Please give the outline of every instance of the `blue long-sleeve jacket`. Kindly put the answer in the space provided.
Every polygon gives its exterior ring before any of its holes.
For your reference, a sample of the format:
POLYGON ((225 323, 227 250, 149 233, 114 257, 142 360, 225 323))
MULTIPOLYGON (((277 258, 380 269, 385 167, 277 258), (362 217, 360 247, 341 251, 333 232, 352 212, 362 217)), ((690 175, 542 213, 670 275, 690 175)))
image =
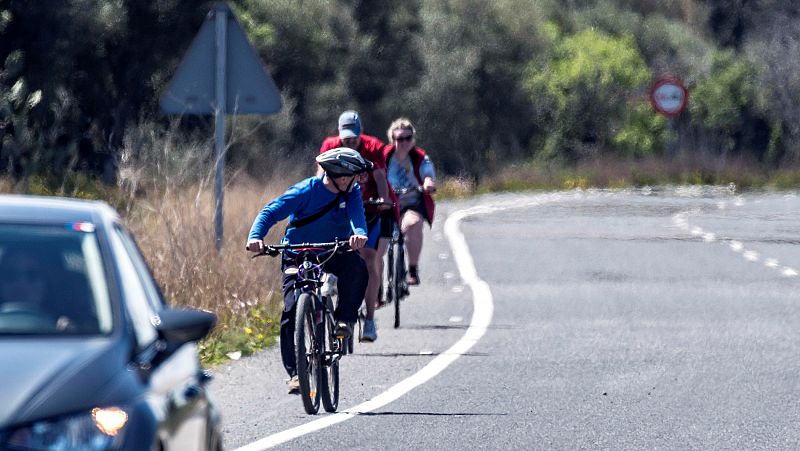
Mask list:
MULTIPOLYGON (((316 213, 335 199, 338 195, 329 191, 323 184, 323 175, 306 179, 291 187, 282 195, 265 205, 252 224, 248 239, 262 239, 275 224, 288 217, 292 220, 305 218, 316 213)), ((354 189, 347 194, 343 201, 315 221, 300 227, 290 227, 286 230, 283 242, 293 244, 320 242, 330 242, 336 239, 346 239, 352 234, 367 235, 363 205, 359 185, 355 184, 354 189)))

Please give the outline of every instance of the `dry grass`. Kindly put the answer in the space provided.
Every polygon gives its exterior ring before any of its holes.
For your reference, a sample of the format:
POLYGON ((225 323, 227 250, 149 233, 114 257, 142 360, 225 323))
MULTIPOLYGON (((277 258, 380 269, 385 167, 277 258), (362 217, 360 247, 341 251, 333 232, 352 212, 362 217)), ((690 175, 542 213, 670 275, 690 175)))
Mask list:
MULTIPOLYGON (((201 344, 201 355, 206 362, 218 362, 234 351, 246 355, 274 342, 282 306, 278 260, 266 257, 252 259, 244 247, 253 220, 265 203, 284 192, 286 188, 302 178, 309 165, 297 167, 296 162, 261 161, 272 176, 267 184, 256 183, 228 167, 223 206, 223 249, 218 253, 215 246, 213 170, 212 144, 207 138, 186 137, 174 132, 163 133, 143 125, 126 135, 119 171, 121 201, 116 203, 138 243, 169 303, 210 310, 217 314, 219 321, 211 336, 201 344)), ((279 241, 284 225, 279 224, 270 231, 267 240, 279 241)))
POLYGON ((601 188, 619 188, 631 186, 662 185, 666 184, 687 185, 727 185, 732 183, 739 188, 768 187, 786 188, 797 187, 800 183, 800 171, 796 168, 782 168, 778 170, 771 170, 758 163, 741 159, 683 158, 668 162, 658 158, 627 160, 611 158, 600 158, 583 162, 571 167, 541 163, 534 163, 509 166, 482 180, 476 191, 478 192, 548 189, 566 189, 596 187, 601 188))
MULTIPOLYGON (((251 259, 244 247, 252 221, 266 202, 280 194, 293 182, 276 179, 264 187, 246 179, 227 186, 224 199, 224 235, 222 251, 217 253, 215 243, 213 191, 207 186, 198 186, 177 190, 165 189, 157 195, 150 195, 133 203, 125 218, 163 291, 170 304, 205 309, 215 312, 220 320, 210 339, 200 345, 204 360, 211 362, 220 361, 229 353, 239 351, 245 355, 273 343, 282 305, 280 288, 279 261, 266 257, 251 259)), ((272 229, 266 239, 275 241, 280 239, 283 226, 279 225, 272 229)))
POLYGON ((475 190, 475 185, 473 181, 463 177, 446 177, 438 183, 437 190, 437 197, 441 199, 456 198, 460 198, 467 197, 474 194, 475 190))
POLYGON ((275 182, 265 188, 249 182, 229 186, 225 192, 224 205, 224 237, 222 250, 218 255, 214 243, 214 199, 211 190, 186 189, 165 192, 157 198, 148 198, 137 201, 126 217, 126 222, 136 237, 167 297, 176 304, 215 310, 222 320, 227 320, 249 306, 268 302, 275 287, 273 278, 267 276, 267 270, 275 268, 275 262, 268 259, 251 260, 243 248, 253 219, 265 202, 283 192, 287 186, 275 182))

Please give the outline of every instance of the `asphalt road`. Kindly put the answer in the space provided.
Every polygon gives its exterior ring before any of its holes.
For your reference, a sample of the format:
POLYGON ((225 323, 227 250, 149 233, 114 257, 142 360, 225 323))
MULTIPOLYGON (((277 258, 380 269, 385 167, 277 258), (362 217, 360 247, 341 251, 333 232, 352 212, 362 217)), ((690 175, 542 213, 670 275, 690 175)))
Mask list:
POLYGON ((218 368, 212 388, 223 413, 225 448, 261 449, 274 443, 281 449, 792 449, 800 449, 800 385, 798 357, 800 310, 797 286, 800 279, 800 200, 795 193, 737 194, 722 188, 680 188, 670 189, 493 195, 464 202, 442 203, 434 229, 427 231, 421 271, 422 283, 403 304, 401 329, 391 328, 392 311, 378 312, 379 341, 356 345, 356 353, 342 361, 340 414, 305 415, 299 397, 285 394, 285 377, 277 348, 218 368))

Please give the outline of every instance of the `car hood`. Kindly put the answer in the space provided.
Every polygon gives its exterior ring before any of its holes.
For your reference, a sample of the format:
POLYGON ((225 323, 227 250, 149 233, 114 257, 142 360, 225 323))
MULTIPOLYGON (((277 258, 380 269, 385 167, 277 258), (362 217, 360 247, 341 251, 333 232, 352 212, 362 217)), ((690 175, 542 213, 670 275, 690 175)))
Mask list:
POLYGON ((81 338, 51 338, 37 337, 8 339, 4 337, 0 339, 0 403, 0 428, 45 418, 84 411, 97 406, 118 403, 135 396, 137 391, 135 375, 128 369, 124 342, 107 337, 81 338))

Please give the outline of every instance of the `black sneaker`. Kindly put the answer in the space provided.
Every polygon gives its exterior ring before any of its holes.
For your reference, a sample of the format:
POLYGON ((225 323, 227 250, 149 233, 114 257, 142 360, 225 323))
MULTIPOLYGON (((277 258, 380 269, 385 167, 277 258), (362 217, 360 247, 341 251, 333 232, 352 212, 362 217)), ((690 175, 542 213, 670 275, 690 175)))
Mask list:
POLYGON ((352 334, 352 328, 349 324, 339 321, 336 325, 333 332, 335 337, 340 338, 349 338, 352 334))
POLYGON ((420 281, 418 273, 418 267, 416 266, 409 266, 408 273, 407 284, 410 286, 415 286, 420 284, 420 281))

